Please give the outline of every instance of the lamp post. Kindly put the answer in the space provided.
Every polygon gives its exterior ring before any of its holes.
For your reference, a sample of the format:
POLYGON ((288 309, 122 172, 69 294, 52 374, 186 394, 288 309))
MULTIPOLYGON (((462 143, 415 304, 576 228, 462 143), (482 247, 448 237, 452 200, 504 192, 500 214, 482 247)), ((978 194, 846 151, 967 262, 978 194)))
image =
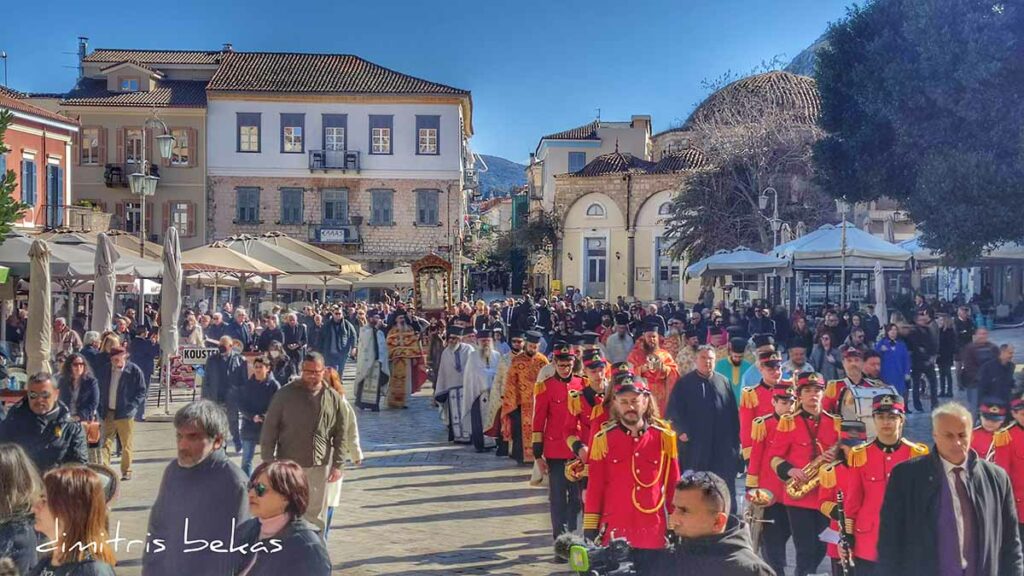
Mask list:
MULTIPOLYGON (((141 162, 136 166, 141 165, 141 171, 133 173, 129 176, 129 180, 131 192, 140 197, 139 229, 140 243, 139 250, 141 259, 145 257, 145 243, 146 197, 154 195, 159 178, 150 174, 150 169, 146 155, 146 128, 151 124, 160 128, 163 134, 156 136, 158 151, 161 159, 170 159, 175 139, 169 133, 167 125, 154 115, 143 123, 142 138, 141 162)), ((138 316, 142 319, 145 286, 143 280, 139 278, 138 316)))
POLYGON ((842 218, 841 239, 841 295, 840 302, 841 310, 845 309, 846 303, 846 252, 847 248, 846 237, 846 216, 850 209, 850 205, 843 197, 836 200, 836 207, 842 218))
POLYGON ((778 195, 776 189, 769 186, 762 191, 759 196, 759 206, 762 211, 768 208, 768 194, 772 194, 773 209, 771 218, 765 217, 770 224, 773 232, 773 249, 778 246, 778 234, 782 227, 783 222, 779 219, 778 204, 778 195))

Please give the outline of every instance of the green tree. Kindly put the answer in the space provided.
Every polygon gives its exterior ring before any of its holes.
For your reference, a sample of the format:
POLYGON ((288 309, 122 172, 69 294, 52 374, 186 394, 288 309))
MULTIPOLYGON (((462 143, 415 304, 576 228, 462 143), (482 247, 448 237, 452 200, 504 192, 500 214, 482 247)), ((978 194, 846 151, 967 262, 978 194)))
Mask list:
MULTIPOLYGON (((0 242, 12 229, 12 224, 22 218, 24 211, 31 207, 14 199, 15 175, 14 170, 8 170, 0 176, 0 242)), ((6 154, 10 150, 4 143, 4 139, 7 129, 13 121, 13 114, 7 110, 0 110, 0 155, 6 154)))
POLYGON ((1024 78, 1024 7, 1017 3, 976 0, 874 0, 850 10, 846 18, 830 27, 826 46, 819 51, 816 77, 822 101, 821 124, 827 135, 815 145, 814 158, 818 179, 827 193, 853 201, 869 201, 885 196, 902 203, 917 224, 926 245, 943 252, 954 262, 966 262, 990 246, 1024 237, 1019 211, 1024 189, 1024 78))

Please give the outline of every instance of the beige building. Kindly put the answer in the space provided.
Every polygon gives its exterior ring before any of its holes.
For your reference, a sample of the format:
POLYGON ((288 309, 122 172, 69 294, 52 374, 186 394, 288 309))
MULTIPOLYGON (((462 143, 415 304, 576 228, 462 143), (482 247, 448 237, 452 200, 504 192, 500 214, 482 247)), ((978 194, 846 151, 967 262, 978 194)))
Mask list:
POLYGON ((72 204, 92 206, 115 215, 112 226, 136 234, 144 224, 146 238, 161 243, 166 229, 173 226, 179 229, 183 250, 204 244, 207 238, 206 155, 206 83, 217 69, 222 53, 218 51, 167 51, 98 49, 86 55, 82 45, 81 78, 57 105, 62 113, 78 120, 82 126, 75 148, 75 177, 72 190, 72 204), (128 185, 128 175, 142 170, 143 156, 152 166, 151 173, 160 178, 155 195, 146 199, 144 216, 139 197, 132 194, 128 185), (175 141, 171 159, 161 160, 154 139, 161 130, 152 121, 145 129, 146 121, 155 117, 166 124, 175 141))

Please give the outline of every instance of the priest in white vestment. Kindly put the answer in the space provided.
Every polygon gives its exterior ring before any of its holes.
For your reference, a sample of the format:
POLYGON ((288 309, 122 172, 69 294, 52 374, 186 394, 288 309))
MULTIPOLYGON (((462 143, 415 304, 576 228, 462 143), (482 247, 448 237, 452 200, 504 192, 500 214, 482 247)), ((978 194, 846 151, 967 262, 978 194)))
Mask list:
POLYGON ((500 353, 493 347, 493 334, 487 329, 476 332, 477 348, 468 358, 463 383, 463 399, 461 421, 469 424, 472 443, 477 452, 483 452, 494 446, 493 441, 485 436, 484 432, 490 424, 485 418, 489 411, 490 393, 501 357, 500 353))
POLYGON ((470 440, 469 423, 462 421, 463 392, 464 375, 470 354, 475 350, 472 346, 462 342, 464 329, 457 326, 447 326, 446 345, 439 361, 435 385, 435 399, 441 406, 441 416, 448 426, 450 442, 469 444, 470 440))

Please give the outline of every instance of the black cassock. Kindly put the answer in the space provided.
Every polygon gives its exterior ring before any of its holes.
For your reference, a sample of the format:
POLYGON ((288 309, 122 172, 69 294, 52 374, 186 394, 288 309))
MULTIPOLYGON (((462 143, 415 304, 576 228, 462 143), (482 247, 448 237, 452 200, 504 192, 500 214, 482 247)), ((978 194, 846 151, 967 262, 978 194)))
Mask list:
MULTIPOLYGON (((688 442, 680 442, 680 470, 710 471, 720 476, 733 492, 740 459, 738 407, 731 387, 723 375, 714 372, 707 378, 695 370, 679 378, 673 389, 668 402, 666 416, 679 436, 688 435, 688 442)), ((732 498, 732 511, 736 512, 735 498, 732 498)))

